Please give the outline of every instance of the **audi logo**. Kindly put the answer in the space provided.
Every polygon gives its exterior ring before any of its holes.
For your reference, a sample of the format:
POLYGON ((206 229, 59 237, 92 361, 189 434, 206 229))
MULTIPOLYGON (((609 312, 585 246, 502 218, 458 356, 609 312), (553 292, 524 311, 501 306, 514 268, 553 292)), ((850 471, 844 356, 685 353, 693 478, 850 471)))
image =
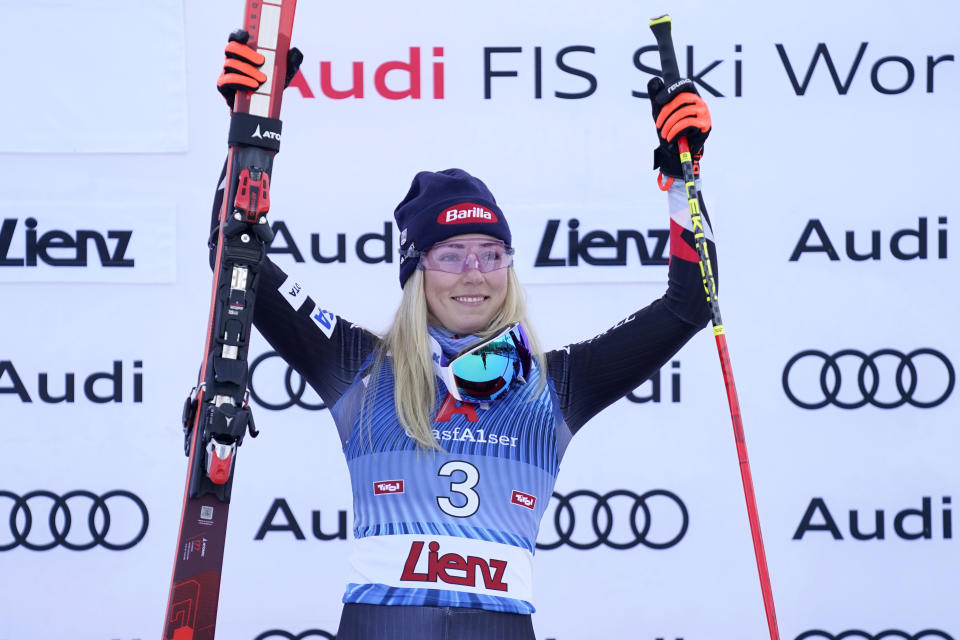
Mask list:
POLYGON ((313 629, 302 632, 298 634, 294 634, 283 630, 276 629, 263 632, 253 640, 307 640, 313 638, 323 638, 327 640, 336 640, 336 636, 325 631, 313 629))
POLYGON ((270 351, 260 355, 249 364, 249 387, 251 396, 257 404, 269 410, 283 410, 296 406, 306 410, 313 411, 325 409, 326 405, 312 393, 307 394, 309 388, 306 381, 275 351, 270 351), (264 376, 271 376, 275 379, 283 378, 283 390, 276 390, 266 384, 264 376), (260 382, 256 382, 256 373, 263 364, 267 371, 261 371, 260 382), (317 399, 312 402, 306 399, 304 395, 312 395, 317 399), (270 388, 272 393, 263 394, 264 388, 270 388), (265 399, 265 395, 271 396, 269 400, 265 399), (287 397, 278 397, 285 393, 287 397))
POLYGON ((930 348, 919 348, 905 354, 893 349, 880 349, 869 354, 855 349, 844 349, 832 354, 817 350, 805 350, 792 357, 785 366, 782 378, 782 385, 787 396, 795 405, 807 409, 818 409, 831 404, 843 409, 856 409, 869 404, 882 409, 892 409, 907 404, 920 408, 930 408, 942 404, 951 394, 955 384, 955 371, 949 359, 942 353, 930 348), (808 379, 818 377, 820 389, 812 396, 797 392, 799 380, 805 373, 808 379), (859 362, 855 369, 848 364, 859 362), (856 378, 856 389, 851 385, 856 378), (795 367, 800 370, 791 375, 795 367), (821 367, 817 373, 816 362, 821 367))
POLYGON ((33 551, 46 551, 59 545, 74 551, 88 550, 98 545, 114 551, 130 549, 141 541, 147 531, 149 519, 146 506, 140 498, 129 491, 119 490, 110 491, 99 496, 92 492, 84 490, 71 491, 61 496, 49 491, 41 490, 32 491, 22 496, 0 489, 0 499, 10 499, 12 503, 8 519, 12 542, 4 542, 0 536, 0 551, 7 551, 20 546, 33 551), (129 521, 140 521, 139 530, 129 538, 127 530, 110 537, 111 526, 119 520, 125 524, 129 521), (42 531, 44 514, 49 538, 42 531), (108 503, 118 510, 113 516, 108 503), (138 510, 139 518, 133 517, 138 510))
POLYGON ((813 630, 805 632, 797 636, 795 640, 809 640, 813 639, 822 640, 924 640, 954 640, 952 636, 942 631, 934 629, 928 629, 913 634, 902 631, 890 629, 875 634, 871 634, 861 630, 850 630, 835 634, 820 630, 813 630))
POLYGON ((587 550, 603 545, 615 549, 629 549, 641 544, 652 549, 667 549, 677 544, 685 535, 690 520, 686 506, 676 494, 664 489, 651 490, 639 495, 629 490, 619 489, 602 495, 590 490, 578 490, 564 496, 554 491, 547 513, 553 508, 553 516, 543 520, 553 523, 555 536, 544 533, 549 528, 546 524, 541 529, 541 537, 548 541, 538 541, 535 548, 543 550, 555 549, 565 544, 578 550, 587 550), (655 510, 657 514, 655 526, 653 514, 655 510), (622 524, 615 528, 615 520, 622 524))

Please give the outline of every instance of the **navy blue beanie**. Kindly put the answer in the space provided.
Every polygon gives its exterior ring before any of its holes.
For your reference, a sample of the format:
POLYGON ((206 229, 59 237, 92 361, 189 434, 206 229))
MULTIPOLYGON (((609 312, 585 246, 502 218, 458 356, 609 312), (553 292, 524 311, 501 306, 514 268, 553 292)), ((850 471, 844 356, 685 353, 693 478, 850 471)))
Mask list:
POLYGON ((511 242, 511 232, 503 214, 490 191, 482 181, 460 169, 453 168, 437 172, 424 171, 417 173, 406 196, 396 208, 394 214, 400 233, 400 255, 399 280, 402 287, 415 270, 418 262, 414 252, 430 248, 437 243, 457 235, 475 233, 490 235, 502 241, 509 246, 511 242))

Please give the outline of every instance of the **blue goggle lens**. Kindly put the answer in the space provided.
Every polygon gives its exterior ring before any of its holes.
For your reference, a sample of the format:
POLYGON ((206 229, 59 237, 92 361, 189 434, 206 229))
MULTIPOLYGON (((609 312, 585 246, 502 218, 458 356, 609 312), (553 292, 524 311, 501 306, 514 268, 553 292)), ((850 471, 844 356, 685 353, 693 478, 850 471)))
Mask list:
POLYGON ((513 325, 494 337, 466 349, 456 356, 449 366, 462 400, 470 402, 486 402, 494 399, 507 390, 516 378, 528 378, 531 365, 530 349, 526 335, 520 325, 513 325))

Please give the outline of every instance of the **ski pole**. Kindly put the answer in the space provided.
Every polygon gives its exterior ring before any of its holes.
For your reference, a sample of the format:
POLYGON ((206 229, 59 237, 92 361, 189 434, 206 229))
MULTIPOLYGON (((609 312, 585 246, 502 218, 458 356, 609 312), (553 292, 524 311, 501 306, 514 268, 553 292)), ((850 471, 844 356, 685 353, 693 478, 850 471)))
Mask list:
MULTIPOLYGON (((769 574, 767 565, 740 410, 726 338, 717 298, 716 282, 707 248, 690 150, 686 137, 680 135, 677 139, 688 202, 704 288, 712 313, 712 323, 725 385, 740 465, 741 476, 766 615, 771 640, 780 640, 769 574)), ((663 81, 667 87, 681 80, 671 34, 672 22, 668 14, 651 20, 650 27, 656 39, 661 60, 663 81)))

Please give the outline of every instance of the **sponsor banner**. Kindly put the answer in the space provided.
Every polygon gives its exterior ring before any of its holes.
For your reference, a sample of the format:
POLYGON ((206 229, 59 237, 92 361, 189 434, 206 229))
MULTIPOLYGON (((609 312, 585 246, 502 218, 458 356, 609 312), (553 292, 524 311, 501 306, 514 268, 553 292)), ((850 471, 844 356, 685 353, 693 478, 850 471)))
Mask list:
MULTIPOLYGON (((336 530, 324 531, 323 519, 321 510, 311 510, 309 518, 303 513, 299 521, 285 498, 275 498, 259 526, 253 539, 259 541, 265 540, 268 534, 271 534, 270 542, 280 537, 290 541, 290 536, 299 541, 307 540, 304 530, 312 534, 313 538, 320 541, 343 540, 348 539, 348 513, 345 509, 337 511, 337 519, 336 530), (301 525, 301 521, 305 524, 309 522, 311 526, 307 528, 301 525)), ((401 493, 403 481, 401 479, 399 490, 394 492, 401 493)))
MULTIPOLYGON (((956 2, 926 0, 906 7, 815 2, 785 7, 749 2, 735 17, 722 5, 673 6, 678 61, 710 106, 715 121, 703 162, 704 196, 718 240, 721 297, 783 640, 960 640, 955 593, 958 520, 957 342, 952 272, 960 249, 947 180, 927 177, 959 142, 953 120, 960 94, 956 2), (906 28, 904 14, 938 16, 906 28)), ((0 638, 64 639, 81 628, 92 637, 132 640, 155 635, 174 555, 211 556, 203 535, 176 549, 185 466, 179 411, 194 378, 208 312, 207 213, 229 130, 226 109, 214 86, 227 34, 238 26, 241 0, 128 2, 96 0, 82 10, 43 0, 9 7, 11 51, 38 52, 34 66, 11 65, 0 152, 66 151, 0 158, 9 173, 0 210, 0 331, 7 339, 0 363, 0 561, 0 638), (142 78, 136 36, 157 35, 151 77, 163 79, 142 96, 116 78, 142 78), (183 94, 183 41, 191 50, 189 151, 183 94), (65 77, 63 60, 77 60, 84 77, 65 77)), ((644 91, 657 62, 644 5, 619 1, 594 12, 571 0, 484 7, 463 30, 462 8, 426 0, 416 21, 404 5, 383 5, 373 22, 348 5, 300 2, 294 39, 307 56, 285 99, 283 146, 269 221, 277 233, 270 256, 290 274, 279 308, 299 308, 329 338, 344 321, 384 331, 396 307, 399 232, 390 215, 418 170, 462 167, 488 183, 512 229, 534 325, 546 349, 594 337, 660 296, 666 285, 670 213, 685 214, 656 188, 650 155, 656 140, 644 91)), ((510 514, 543 513, 536 553, 537 638, 763 639, 766 629, 737 456, 713 337, 707 328, 642 383, 598 414, 570 442, 554 494, 503 479, 510 514)), ((232 638, 333 638, 349 571, 345 550, 352 533, 350 479, 332 416, 314 390, 254 332, 250 350, 250 403, 262 434, 239 453, 221 596, 219 635, 232 638)), ((424 537, 393 550, 393 575, 429 587, 455 580, 514 585, 492 562, 513 560, 424 537)), ((384 470, 361 484, 387 510, 411 491, 401 475, 384 470)), ((487 212, 465 205, 456 215, 480 220, 487 212)), ((453 495, 436 510, 464 505, 453 495)), ((473 428, 451 437, 479 438, 473 428)), ((465 466, 446 478, 460 483, 465 466)))
MULTIPOLYGON (((542 207, 515 206, 504 213, 510 224, 515 249, 514 266, 523 284, 629 283, 636 282, 665 283, 670 253, 669 205, 665 196, 643 207, 592 206, 587 209, 568 206, 542 207)), ((339 228, 311 229, 303 221, 275 220, 271 225, 277 237, 268 252, 277 263, 289 268, 290 262, 315 266, 346 265, 360 270, 355 273, 376 273, 378 277, 392 277, 397 271, 399 235, 392 220, 373 222, 362 218, 341 220, 339 228)), ((438 212, 438 220, 461 215, 496 215, 476 207, 449 213, 449 208, 438 212)))
POLYGON ((353 548, 351 556, 352 572, 348 582, 355 584, 376 584, 409 588, 438 588, 531 601, 533 595, 531 581, 533 555, 522 548, 480 540, 445 536, 402 535, 364 537, 353 541, 353 548))
POLYGON ((248 358, 249 373, 248 384, 251 399, 255 405, 271 411, 280 411, 294 407, 309 411, 318 411, 327 407, 299 373, 284 361, 276 351, 268 351, 258 355, 250 354, 248 358))
POLYGON ((73 371, 38 371, 35 378, 33 371, 21 366, 19 371, 14 360, 0 360, 0 398, 10 398, 4 402, 14 403, 14 397, 21 403, 53 404, 66 403, 87 403, 100 404, 130 402, 143 403, 143 360, 135 360, 126 364, 121 360, 114 360, 108 370, 101 370, 90 373, 73 371))
POLYGON ((790 262, 817 270, 825 270, 840 264, 855 267, 857 263, 888 263, 924 261, 934 262, 947 260, 949 255, 949 218, 946 214, 906 215, 900 212, 892 212, 880 220, 873 220, 873 225, 860 222, 855 229, 851 221, 845 222, 838 221, 836 216, 809 219, 803 224, 788 258, 790 262))
POLYGON ((45 2, 6 3, 3 9, 8 51, 30 52, 31 64, 11 64, 6 70, 7 99, 0 101, 0 121, 6 123, 0 141, 0 152, 81 153, 166 153, 187 151, 187 102, 183 3, 179 0, 158 0, 147 3, 124 0, 100 0, 90 3, 56 3, 55 9, 45 2), (130 84, 117 79, 141 77, 143 63, 138 55, 117 55, 143 50, 142 33, 152 33, 152 77, 163 80, 151 83, 150 90, 132 90, 130 84), (74 62, 88 65, 89 73, 62 73, 63 66, 74 62))
POLYGON ((681 379, 680 372, 681 362, 677 359, 673 359, 670 363, 653 373, 642 385, 625 396, 628 401, 636 404, 661 403, 677 404, 681 402, 681 379))
POLYGON ((950 359, 938 349, 924 348, 903 351, 893 348, 882 348, 869 352, 857 349, 840 349, 830 353, 816 349, 808 349, 795 354, 785 365, 782 377, 783 390, 792 403, 804 409, 815 410, 831 405, 841 409, 857 409, 869 405, 881 409, 895 409, 907 405, 925 410, 941 405, 951 396, 956 383, 956 371, 950 359))
POLYGON ((336 640, 336 636, 332 633, 319 629, 309 629, 298 633, 294 633, 280 628, 275 628, 263 632, 255 636, 254 640, 315 640, 319 639, 336 640))
POLYGON ((61 282, 78 283, 170 283, 176 281, 176 206, 172 203, 163 204, 153 200, 146 202, 131 201, 127 203, 79 201, 47 202, 0 202, 0 282, 19 283, 61 282))
POLYGON ((130 550, 142 541, 148 530, 149 518, 147 506, 139 496, 127 490, 113 490, 99 494, 86 490, 74 490, 58 493, 47 490, 34 490, 19 494, 0 488, 0 512, 5 516, 1 519, 9 524, 9 531, 0 530, 0 553, 15 550, 46 551, 59 548, 75 551, 87 551, 98 547, 115 551, 130 550))
MULTIPOLYGON (((556 103, 636 102, 646 98, 646 81, 660 69, 656 46, 646 28, 650 17, 639 7, 627 5, 611 6, 623 22, 643 28, 612 31, 603 16, 587 17, 574 2, 551 3, 557 16, 575 16, 576 23, 555 31, 544 20, 540 3, 511 14, 509 24, 498 14, 476 15, 475 28, 454 38, 445 37, 439 22, 424 21, 414 31, 383 30, 359 46, 350 38, 329 38, 324 48, 308 52, 291 89, 314 104, 394 103, 457 104, 473 100, 556 103), (499 36, 491 39, 490 32, 499 25, 499 36), (524 29, 526 19, 540 27, 524 29)), ((941 28, 922 48, 905 38, 898 42, 887 39, 885 17, 879 14, 852 37, 842 19, 798 28, 794 16, 786 17, 795 23, 760 32, 745 20, 718 31, 707 26, 729 19, 727 14, 697 6, 696 11, 679 9, 672 15, 683 27, 676 44, 680 70, 692 78, 700 94, 746 100, 763 96, 840 98, 851 93, 881 98, 906 94, 932 93, 948 82, 951 58, 940 58, 952 52, 941 28)), ((355 24, 350 15, 338 18, 306 6, 298 11, 298 19, 313 12, 314 22, 304 21, 303 28, 319 35, 355 24)), ((383 11, 384 25, 407 17, 383 11)), ((758 19, 772 24, 771 15, 758 19)))
POLYGON ((867 541, 900 540, 909 541, 932 540, 948 540, 952 538, 955 521, 952 508, 952 496, 921 496, 913 506, 896 509, 853 508, 848 511, 835 507, 832 512, 825 497, 813 497, 800 520, 792 539, 799 541, 808 537, 826 537, 838 541, 846 540, 867 541))
POLYGON ((511 222, 516 249, 515 270, 524 284, 568 284, 589 283, 666 282, 669 254, 669 209, 665 195, 659 204, 643 208, 602 206, 585 209, 566 206, 550 207, 514 207, 506 214, 511 222))
POLYGON ((885 627, 881 630, 875 631, 869 631, 859 628, 830 631, 820 628, 805 631, 796 636, 795 640, 941 640, 954 640, 957 636, 953 635, 942 629, 927 626, 918 631, 906 631, 899 628, 891 628, 885 627))
POLYGON ((580 489, 566 495, 553 491, 550 504, 542 522, 536 546, 538 550, 553 550, 565 545, 580 550, 594 549, 602 545, 615 550, 631 549, 640 545, 656 550, 668 549, 678 544, 686 534, 690 518, 686 505, 678 495, 668 490, 656 489, 639 494, 630 490, 620 489, 601 494, 592 490, 580 489))

